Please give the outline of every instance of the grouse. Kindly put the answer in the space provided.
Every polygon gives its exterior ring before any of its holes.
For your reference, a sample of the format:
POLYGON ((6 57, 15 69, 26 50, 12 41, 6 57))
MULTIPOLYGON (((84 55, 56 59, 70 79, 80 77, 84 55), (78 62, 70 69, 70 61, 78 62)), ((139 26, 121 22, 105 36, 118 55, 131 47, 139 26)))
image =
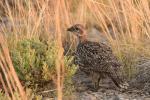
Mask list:
POLYGON ((124 88, 126 89, 128 85, 124 80, 121 73, 121 64, 117 59, 117 58, 113 53, 111 48, 105 44, 103 43, 88 41, 87 36, 86 30, 84 26, 80 24, 76 24, 71 27, 67 29, 67 31, 72 32, 76 35, 79 41, 78 40, 78 45, 76 49, 74 61, 75 64, 78 65, 80 70, 86 73, 89 73, 90 77, 91 75, 93 85, 95 90, 98 90, 99 86, 99 83, 101 79, 105 76, 109 77, 114 83, 118 88, 124 88))

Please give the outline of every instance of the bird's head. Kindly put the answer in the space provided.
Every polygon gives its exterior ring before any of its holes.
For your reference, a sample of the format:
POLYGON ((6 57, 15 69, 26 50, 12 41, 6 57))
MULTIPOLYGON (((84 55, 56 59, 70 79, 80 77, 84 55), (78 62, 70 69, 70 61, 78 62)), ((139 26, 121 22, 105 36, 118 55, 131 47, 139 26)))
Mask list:
POLYGON ((85 37, 87 35, 85 31, 86 31, 84 26, 80 24, 76 24, 67 29, 67 31, 74 33, 77 37, 82 38, 80 37, 85 37))

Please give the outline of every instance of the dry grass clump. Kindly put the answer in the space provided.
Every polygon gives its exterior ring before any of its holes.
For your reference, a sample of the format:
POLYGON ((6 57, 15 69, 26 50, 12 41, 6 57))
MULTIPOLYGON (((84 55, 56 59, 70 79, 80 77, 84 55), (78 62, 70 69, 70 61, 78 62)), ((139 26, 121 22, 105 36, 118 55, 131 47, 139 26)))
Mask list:
MULTIPOLYGON (((0 0, 0 31, 1 37, 0 42, 1 46, 5 46, 1 39, 6 39, 8 47, 6 50, 0 49, 1 58, 7 58, 4 60, 0 60, 1 65, 0 68, 4 67, 7 70, 7 66, 11 66, 9 70, 15 75, 14 78, 4 81, 1 76, 1 83, 7 83, 13 86, 14 83, 8 81, 13 81, 17 83, 17 87, 14 86, 13 88, 18 88, 18 92, 23 99, 25 96, 21 85, 16 75, 11 63, 9 62, 13 61, 14 67, 20 68, 25 67, 29 68, 34 65, 32 65, 35 59, 39 59, 35 54, 37 49, 33 50, 29 47, 25 48, 19 47, 17 46, 23 42, 28 45, 32 39, 40 39, 36 41, 36 46, 44 50, 45 47, 41 47, 42 43, 47 43, 47 41, 54 41, 58 47, 56 57, 53 64, 54 68, 56 72, 56 80, 58 93, 57 95, 59 100, 62 98, 63 84, 65 72, 65 59, 66 59, 63 55, 64 50, 62 48, 64 45, 71 49, 72 45, 76 43, 76 41, 73 37, 66 33, 66 28, 70 25, 76 23, 81 23, 85 25, 89 28, 94 26, 102 32, 104 36, 108 39, 115 53, 125 65, 125 72, 128 77, 132 77, 132 75, 136 72, 134 67, 137 62, 136 59, 142 56, 146 57, 150 56, 149 42, 150 34, 150 23, 149 25, 150 18, 149 14, 150 10, 149 0, 0 0), (24 52, 26 56, 21 56, 20 52, 24 52), (21 59, 22 63, 14 60, 21 59), (3 61, 7 61, 8 64, 4 65, 3 61), (13 54, 11 60, 9 54, 9 53, 13 54), (21 58, 16 59, 17 55, 21 58), (29 41, 23 41, 27 39, 29 41), (29 62, 32 62, 30 66, 29 62), (34 59, 31 57, 35 57, 34 59)), ((5 89, 6 94, 8 94, 8 90, 13 95, 13 90, 11 86, 6 86, 2 84, 5 89), (9 87, 10 89, 5 88, 5 87, 9 87)), ((45 64, 38 64, 37 66, 41 67, 45 65, 43 68, 46 74, 50 74, 48 73, 54 70, 48 71, 45 64)), ((45 78, 53 77, 51 75, 45 76, 45 78)), ((9 76, 9 72, 6 72, 5 76, 9 76)), ((17 72, 20 78, 23 76, 17 72)), ((3 74, 6 71, 2 70, 3 74)), ((48 51, 41 51, 45 53, 48 51)), ((14 95, 12 98, 15 99, 14 95)), ((50 55, 49 53, 45 55, 50 55)), ((30 73, 30 69, 28 72, 30 73)))

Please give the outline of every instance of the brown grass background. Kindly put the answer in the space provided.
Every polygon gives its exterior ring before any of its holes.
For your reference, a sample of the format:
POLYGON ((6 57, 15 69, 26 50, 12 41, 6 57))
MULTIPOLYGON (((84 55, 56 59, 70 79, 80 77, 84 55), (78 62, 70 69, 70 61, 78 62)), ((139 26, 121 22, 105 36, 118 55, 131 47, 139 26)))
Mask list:
POLYGON ((7 19, 5 25, 0 25, 0 67, 2 71, 5 76, 6 80, 3 80, 2 73, 0 75, 0 80, 4 88, 6 95, 10 94, 13 96, 8 99, 16 100, 16 98, 13 91, 17 92, 22 100, 27 100, 26 94, 15 72, 9 53, 9 49, 14 48, 10 46, 12 42, 14 43, 22 39, 27 38, 29 39, 41 36, 44 40, 48 39, 49 40, 53 39, 57 41, 58 48, 58 54, 56 62, 57 78, 57 92, 58 100, 62 100, 63 94, 62 92, 63 88, 64 65, 63 62, 63 46, 66 42, 73 43, 76 41, 75 38, 70 35, 66 32, 66 28, 73 24, 80 23, 84 25, 89 29, 92 27, 96 27, 98 29, 102 32, 104 36, 106 36, 110 43, 116 55, 123 61, 123 52, 127 53, 127 55, 138 56, 150 56, 150 50, 147 44, 149 44, 150 34, 150 0, 0 0, 0 20, 7 19), (114 40, 110 34, 109 30, 110 26, 114 33, 115 38, 114 40), (7 23, 8 19, 11 24, 7 23))

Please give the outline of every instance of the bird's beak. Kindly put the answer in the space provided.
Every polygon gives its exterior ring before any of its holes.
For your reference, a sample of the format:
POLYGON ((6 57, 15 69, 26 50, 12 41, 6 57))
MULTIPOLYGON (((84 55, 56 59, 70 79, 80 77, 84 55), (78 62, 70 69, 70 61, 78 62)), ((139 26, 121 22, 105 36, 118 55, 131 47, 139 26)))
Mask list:
POLYGON ((74 31, 74 27, 71 27, 66 30, 72 32, 74 31))

